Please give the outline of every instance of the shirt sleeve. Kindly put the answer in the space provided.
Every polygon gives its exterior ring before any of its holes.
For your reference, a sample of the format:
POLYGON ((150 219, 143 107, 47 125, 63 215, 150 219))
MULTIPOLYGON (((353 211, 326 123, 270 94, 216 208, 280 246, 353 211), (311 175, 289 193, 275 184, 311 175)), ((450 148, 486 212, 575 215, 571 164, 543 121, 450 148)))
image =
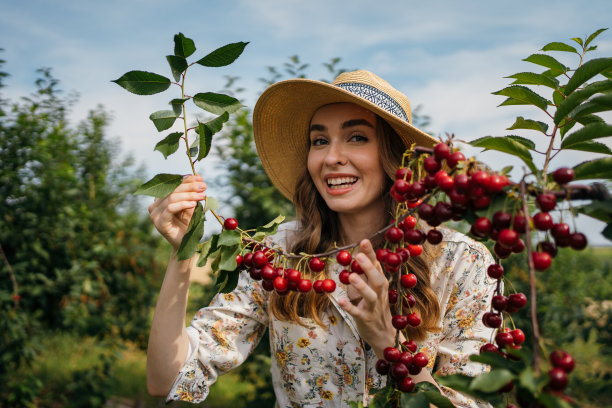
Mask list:
POLYGON ((190 344, 187 360, 177 377, 166 400, 179 400, 197 403, 203 401, 208 395, 210 387, 216 380, 218 376, 227 372, 243 363, 260 341, 268 324, 267 303, 267 295, 261 286, 241 272, 238 284, 235 290, 230 293, 216 295, 209 306, 199 310, 195 315, 187 329, 190 344))
MULTIPOLYGON (((469 361, 469 355, 478 354, 481 346, 489 341, 493 330, 485 327, 482 321, 483 314, 488 311, 496 289, 497 281, 488 277, 486 268, 495 261, 484 245, 466 237, 462 241, 449 243, 451 251, 447 252, 447 257, 451 259, 445 272, 450 274, 450 278, 447 282, 448 300, 443 314, 442 325, 443 329, 437 350, 436 373, 443 376, 458 373, 473 376, 488 371, 488 366, 480 363, 469 361)), ((441 386, 442 391, 457 407, 490 407, 488 403, 478 400, 455 391, 447 387, 441 386)))

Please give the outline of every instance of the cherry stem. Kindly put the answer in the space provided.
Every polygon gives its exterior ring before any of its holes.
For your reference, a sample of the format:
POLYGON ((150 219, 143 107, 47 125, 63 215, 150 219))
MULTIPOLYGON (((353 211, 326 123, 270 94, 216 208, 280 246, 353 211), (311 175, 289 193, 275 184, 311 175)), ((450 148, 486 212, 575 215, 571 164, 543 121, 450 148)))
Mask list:
MULTIPOLYGON (((537 377, 539 374, 539 356, 538 351, 540 335, 537 317, 536 298, 536 279, 534 266, 532 256, 531 240, 530 239, 531 233, 529 223, 526 223, 526 237, 525 242, 527 253, 527 257, 530 279, 531 318, 533 329, 533 369, 537 377)), ((523 205, 523 210, 524 214, 529 214, 526 197, 526 189, 525 176, 523 176, 520 185, 521 197, 523 205)))
POLYGON ((18 286, 14 273, 10 264, 4 252, 1 243, 0 246, 0 254, 9 272, 9 274, 13 287, 13 292, 14 310, 17 309, 18 305, 18 298, 19 294, 18 290, 18 286))

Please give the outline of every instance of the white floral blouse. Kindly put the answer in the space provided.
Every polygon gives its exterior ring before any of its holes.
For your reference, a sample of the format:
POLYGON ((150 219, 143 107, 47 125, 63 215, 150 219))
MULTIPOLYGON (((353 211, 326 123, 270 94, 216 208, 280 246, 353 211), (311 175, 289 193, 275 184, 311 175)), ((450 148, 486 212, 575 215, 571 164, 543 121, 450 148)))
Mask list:
MULTIPOLYGON (((242 272, 237 288, 231 293, 217 295, 209 306, 198 311, 187 329, 190 341, 190 349, 186 363, 179 373, 167 399, 200 402, 207 397, 211 385, 223 374, 243 363, 258 343, 268 326, 271 346, 271 373, 278 407, 349 407, 348 401, 362 401, 366 406, 370 398, 369 389, 385 386, 386 378, 375 371, 376 355, 361 340, 352 317, 339 307, 338 300, 347 296, 344 286, 340 284, 331 297, 333 306, 322 317, 328 328, 323 328, 306 318, 307 328, 293 323, 277 320, 268 310, 268 292, 242 272)), ((489 341, 493 330, 483 327, 481 315, 488 310, 497 283, 486 275, 486 267, 494 261, 487 249, 481 244, 453 230, 440 228, 444 235, 440 256, 430 265, 432 286, 439 298, 442 312, 440 323, 442 331, 428 335, 426 340, 418 344, 419 350, 429 356, 428 369, 443 375, 457 373, 475 375, 486 370, 486 366, 469 361, 469 355, 477 353, 481 345, 489 341)), ((458 407, 485 407, 489 405, 442 386, 443 393, 458 407)), ((281 225, 272 241, 284 247, 297 226, 294 222, 281 225)), ((337 281, 341 267, 335 264, 331 276, 337 281)))

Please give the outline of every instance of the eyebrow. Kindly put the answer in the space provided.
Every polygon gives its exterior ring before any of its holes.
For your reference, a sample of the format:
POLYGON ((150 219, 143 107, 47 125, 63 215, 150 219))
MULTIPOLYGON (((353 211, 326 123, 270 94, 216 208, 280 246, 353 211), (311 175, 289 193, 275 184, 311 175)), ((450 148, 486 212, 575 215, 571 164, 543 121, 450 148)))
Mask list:
MULTIPOLYGON (((352 119, 347 121, 342 124, 342 129, 344 129, 361 125, 371 127, 369 128, 374 128, 374 127, 371 123, 364 119, 352 119)), ((320 124, 312 124, 310 127, 310 131, 324 131, 328 128, 320 124)))

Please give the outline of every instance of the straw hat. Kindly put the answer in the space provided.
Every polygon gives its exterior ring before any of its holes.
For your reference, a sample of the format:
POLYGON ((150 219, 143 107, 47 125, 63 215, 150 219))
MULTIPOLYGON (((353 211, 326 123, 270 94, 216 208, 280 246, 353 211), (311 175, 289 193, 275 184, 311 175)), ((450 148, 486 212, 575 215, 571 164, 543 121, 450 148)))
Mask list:
POLYGON ((284 196, 292 200, 298 179, 303 172, 306 165, 308 150, 308 139, 310 122, 315 111, 323 105, 342 102, 354 103, 366 108, 381 117, 397 132, 406 146, 416 143, 422 146, 430 147, 436 144, 437 140, 412 125, 410 102, 407 97, 395 89, 390 84, 371 72, 361 70, 339 74, 332 84, 308 79, 295 79, 279 82, 266 89, 256 103, 253 115, 253 132, 257 150, 263 166, 271 180, 284 196))

